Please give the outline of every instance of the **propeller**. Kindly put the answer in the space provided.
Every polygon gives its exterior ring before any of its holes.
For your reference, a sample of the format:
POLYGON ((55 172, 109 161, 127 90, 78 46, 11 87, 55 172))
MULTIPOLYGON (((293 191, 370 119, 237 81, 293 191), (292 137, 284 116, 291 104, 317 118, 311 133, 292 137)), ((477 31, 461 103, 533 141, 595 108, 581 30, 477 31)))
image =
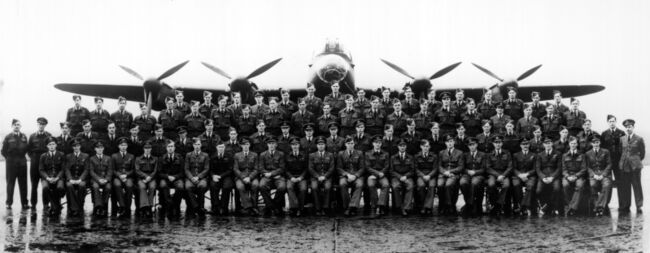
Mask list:
MULTIPOLYGON (((473 65, 480 70, 490 76, 501 82, 489 87, 489 89, 491 89, 505 83, 505 82, 506 81, 487 69, 477 64, 473 63, 471 64, 473 65)), ((513 82, 518 86, 517 82, 518 82, 528 77, 534 73, 541 67, 542 67, 542 63, 528 70, 522 74, 516 79, 513 82)))
POLYGON ((417 78, 414 77, 405 70, 395 64, 383 59, 379 59, 391 68, 404 75, 412 79, 411 83, 408 83, 415 94, 419 94, 419 96, 424 96, 426 92, 432 87, 431 80, 439 78, 445 75, 460 65, 463 62, 458 62, 450 65, 444 68, 439 70, 435 73, 429 77, 417 78))
POLYGON ((119 65, 119 67, 129 74, 142 81, 144 81, 143 86, 143 100, 147 105, 149 112, 151 111, 154 97, 154 93, 158 93, 161 89, 163 87, 173 90, 173 88, 167 84, 162 82, 162 80, 172 75, 185 66, 189 61, 189 60, 181 63, 173 67, 166 71, 157 78, 152 78, 145 80, 142 76, 132 69, 123 65, 119 65))
POLYGON ((249 80, 250 79, 260 75, 270 69, 283 59, 282 58, 278 58, 256 69, 246 76, 244 77, 233 78, 232 76, 223 70, 213 65, 206 62, 201 62, 204 66, 217 74, 226 78, 230 80, 228 86, 231 91, 240 93, 242 98, 242 102, 252 102, 253 97, 253 93, 258 89, 257 85, 249 80))

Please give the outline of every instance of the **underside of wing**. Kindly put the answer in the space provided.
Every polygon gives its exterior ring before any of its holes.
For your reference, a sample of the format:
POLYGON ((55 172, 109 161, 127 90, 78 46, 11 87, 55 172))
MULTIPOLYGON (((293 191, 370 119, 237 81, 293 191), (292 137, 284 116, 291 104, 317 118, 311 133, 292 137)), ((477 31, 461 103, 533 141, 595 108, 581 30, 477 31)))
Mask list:
POLYGON ((536 91, 540 93, 541 100, 552 100, 554 95, 552 91, 557 90, 561 92, 563 98, 576 97, 592 94, 604 90, 605 86, 592 84, 583 85, 577 84, 579 85, 548 85, 522 86, 518 87, 518 97, 526 101, 531 101, 530 95, 532 91, 536 91))
POLYGON ((131 101, 138 101, 143 102, 144 100, 143 86, 124 85, 102 84, 95 84, 61 83, 53 86, 58 89, 64 91, 82 95, 93 96, 98 96, 104 98, 108 98, 117 99, 120 95, 131 101))

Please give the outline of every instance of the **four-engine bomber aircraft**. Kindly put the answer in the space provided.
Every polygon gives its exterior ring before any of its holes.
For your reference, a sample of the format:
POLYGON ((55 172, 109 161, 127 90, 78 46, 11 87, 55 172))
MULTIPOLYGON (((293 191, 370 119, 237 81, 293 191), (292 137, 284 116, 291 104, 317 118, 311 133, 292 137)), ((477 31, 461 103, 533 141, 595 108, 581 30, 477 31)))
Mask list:
MULTIPOLYGON (((234 77, 219 68, 202 61, 203 66, 230 80, 226 89, 216 89, 212 86, 185 88, 173 87, 162 81, 187 65, 188 61, 182 63, 169 69, 157 78, 144 79, 140 74, 125 66, 119 66, 125 71, 143 82, 142 86, 128 85, 100 84, 82 84, 62 83, 54 85, 58 89, 77 94, 117 99, 120 95, 131 101, 148 102, 150 108, 158 111, 165 108, 164 101, 166 96, 174 97, 175 89, 182 89, 187 100, 195 100, 202 101, 202 91, 207 90, 217 94, 224 94, 234 92, 240 92, 243 103, 254 104, 254 93, 259 90, 264 91, 267 96, 279 96, 279 89, 275 88, 271 89, 259 88, 251 79, 267 71, 283 59, 279 58, 268 63, 258 68, 246 76, 240 77, 234 77)), ((351 54, 336 41, 328 41, 322 51, 314 56, 312 61, 309 65, 311 77, 309 81, 316 87, 316 96, 323 97, 331 92, 330 85, 338 82, 342 93, 355 94, 354 67, 351 54)), ((482 87, 461 88, 465 91, 466 97, 472 97, 479 100, 486 90, 491 90, 495 95, 495 99, 500 100, 507 91, 507 87, 514 87, 518 89, 519 98, 530 102, 529 94, 533 91, 540 91, 542 100, 548 100, 553 98, 553 90, 560 90, 564 97, 576 97, 590 94, 605 90, 602 85, 533 85, 519 86, 518 82, 526 78, 539 69, 541 65, 535 67, 525 72, 516 79, 504 79, 477 64, 473 64, 478 69, 499 81, 494 85, 482 87)), ((431 81, 444 75, 456 68, 461 62, 455 63, 442 69, 430 76, 420 77, 415 77, 400 67, 388 61, 380 59, 391 68, 411 79, 408 83, 415 94, 419 97, 425 95, 428 90, 434 89, 439 93, 446 91, 453 92, 458 87, 434 87, 431 81)), ((291 97, 295 99, 306 95, 305 88, 289 89, 291 97)), ((369 94, 375 94, 379 95, 377 87, 361 87, 369 94)), ((393 87, 393 90, 401 90, 403 87, 393 87)))

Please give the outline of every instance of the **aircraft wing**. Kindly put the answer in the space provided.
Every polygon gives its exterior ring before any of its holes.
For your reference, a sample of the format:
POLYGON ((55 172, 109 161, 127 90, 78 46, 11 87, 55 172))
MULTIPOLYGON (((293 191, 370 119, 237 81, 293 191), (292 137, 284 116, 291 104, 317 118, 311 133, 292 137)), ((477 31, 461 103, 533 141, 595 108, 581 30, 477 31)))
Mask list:
POLYGON ((58 89, 64 91, 82 95, 93 96, 93 97, 98 96, 104 98, 109 98, 116 99, 120 96, 126 97, 125 98, 130 101, 137 101, 144 102, 144 94, 142 86, 126 85, 100 84, 90 84, 68 83, 61 83, 53 85, 58 89))
MULTIPOLYGON (((553 100, 553 90, 560 90, 563 98, 576 97, 582 96, 598 92, 603 90, 606 88, 601 85, 590 84, 586 85, 548 85, 533 85, 519 86, 517 89, 517 97, 525 102, 529 102, 532 101, 530 96, 531 92, 536 91, 540 92, 540 96, 541 100, 553 100)), ((465 91, 465 96, 477 99, 477 102, 481 100, 484 93, 484 88, 465 88, 459 87, 465 91)), ((438 97, 443 92, 448 92, 452 94, 452 98, 456 89, 446 88, 448 89, 436 89, 438 97)), ((507 94, 503 94, 504 97, 507 97, 507 94)))

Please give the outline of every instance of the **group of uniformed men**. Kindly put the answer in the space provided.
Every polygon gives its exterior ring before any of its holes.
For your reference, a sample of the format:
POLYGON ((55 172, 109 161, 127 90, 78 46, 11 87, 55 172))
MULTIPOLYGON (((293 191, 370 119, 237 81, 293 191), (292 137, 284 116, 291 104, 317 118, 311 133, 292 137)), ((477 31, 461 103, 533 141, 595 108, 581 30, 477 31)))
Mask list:
POLYGON ((570 106, 563 105, 560 92, 555 92, 554 102, 540 103, 539 93, 532 92, 532 103, 526 104, 517 97, 517 89, 510 89, 506 100, 494 101, 488 90, 479 104, 457 89, 453 102, 451 94, 442 92, 439 102, 433 90, 427 98, 415 99, 410 87, 405 87, 403 100, 392 98, 390 90, 383 88, 382 97, 366 98, 364 90, 358 90, 357 96, 339 93, 339 84, 332 84, 332 93, 322 100, 314 95, 315 87, 308 84, 306 96, 293 103, 287 91, 281 91, 281 98, 268 98, 268 105, 262 92, 255 93, 256 105, 241 104, 240 94, 221 95, 213 105, 211 92, 204 91, 204 102, 185 102, 182 90, 165 100, 167 108, 155 118, 145 104, 140 104, 141 114, 136 116, 125 110, 126 98, 118 98, 119 110, 111 114, 103 108, 103 98, 95 98, 95 109, 89 110, 81 106, 81 96, 73 96, 74 106, 67 111, 66 121, 60 124, 62 135, 56 138, 46 131, 47 119, 38 117, 38 131, 28 137, 20 132, 21 124, 17 119, 12 122, 13 132, 5 136, 1 153, 7 160, 7 209, 12 207, 15 180, 19 183, 23 208, 28 209, 25 153, 30 156, 31 208, 36 208, 38 183, 42 184, 43 205, 50 215, 60 215, 62 197, 66 196, 69 215, 82 215, 86 189, 92 188, 93 215, 107 216, 110 201, 112 214, 124 217, 131 215, 131 199, 135 198, 136 214, 151 217, 157 190, 159 198, 161 217, 180 217, 180 202, 186 201, 188 215, 205 215, 204 194, 210 190, 211 214, 228 215, 231 192, 235 189, 235 210, 238 214, 259 215, 258 194, 262 194, 265 214, 283 214, 288 195, 290 215, 305 215, 305 205, 310 202, 316 215, 334 214, 339 209, 346 215, 356 215, 363 197, 363 210, 379 216, 391 211, 404 215, 416 212, 427 215, 433 214, 435 195, 439 200, 437 212, 442 215, 455 215, 460 189, 466 204, 461 210, 464 215, 483 215, 483 198, 487 191, 488 212, 493 215, 576 214, 584 197, 592 198, 589 212, 606 216, 614 177, 618 188, 620 213, 629 213, 632 188, 639 213, 642 206, 640 175, 645 152, 643 139, 634 133, 634 120, 623 121, 626 132, 616 128, 616 117, 608 115, 609 128, 600 134, 591 129, 591 122, 579 108, 579 101, 572 98, 570 106))

